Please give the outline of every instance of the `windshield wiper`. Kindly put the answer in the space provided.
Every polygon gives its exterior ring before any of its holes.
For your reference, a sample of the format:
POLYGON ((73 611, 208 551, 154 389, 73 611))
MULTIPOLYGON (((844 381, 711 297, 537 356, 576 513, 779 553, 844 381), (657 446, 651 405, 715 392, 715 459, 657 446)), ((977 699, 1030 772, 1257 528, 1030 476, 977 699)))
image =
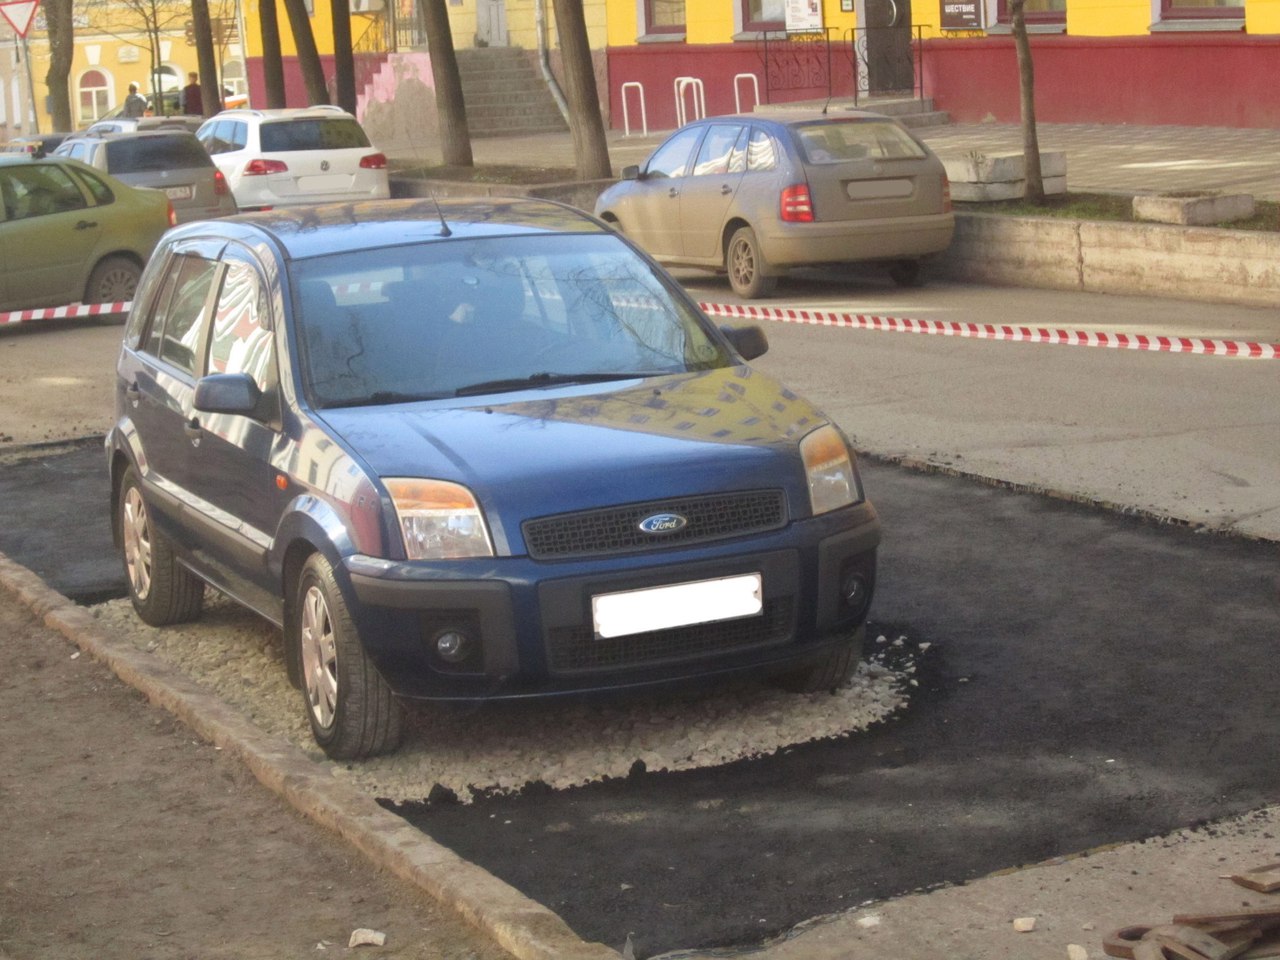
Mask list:
POLYGON ((615 371, 611 372, 563 373, 539 372, 526 377, 491 380, 463 386, 454 391, 456 396, 467 396, 567 384, 592 383, 628 379, 636 379, 666 375, 661 371, 628 372, 615 371))
POLYGON ((334 401, 324 404, 325 407, 354 407, 416 402, 443 399, 451 394, 437 392, 413 393, 390 391, 377 391, 365 397, 353 398, 348 400, 334 401))

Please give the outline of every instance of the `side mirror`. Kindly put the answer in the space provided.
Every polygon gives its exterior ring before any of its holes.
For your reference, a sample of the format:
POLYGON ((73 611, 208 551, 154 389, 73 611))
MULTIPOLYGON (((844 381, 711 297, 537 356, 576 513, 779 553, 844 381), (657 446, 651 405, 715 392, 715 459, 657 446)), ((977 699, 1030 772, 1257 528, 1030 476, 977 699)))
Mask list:
POLYGON ((263 395, 255 381, 246 373, 212 374, 201 379, 195 387, 194 408, 202 412, 232 414, 250 416, 256 414, 263 395))
POLYGON ((744 360, 750 361, 766 353, 768 349, 768 342, 767 337, 760 325, 753 324, 745 326, 734 326, 724 325, 719 328, 734 348, 744 360))
POLYGON ((641 179, 640 172, 640 167, 637 165, 628 165, 622 169, 622 180, 637 180, 641 179))

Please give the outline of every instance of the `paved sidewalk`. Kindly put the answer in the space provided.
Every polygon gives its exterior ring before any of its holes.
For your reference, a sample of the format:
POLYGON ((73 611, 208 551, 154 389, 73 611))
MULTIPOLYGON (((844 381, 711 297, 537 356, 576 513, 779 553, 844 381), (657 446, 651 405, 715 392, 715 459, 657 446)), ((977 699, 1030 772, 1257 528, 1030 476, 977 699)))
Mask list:
MULTIPOLYGON (((1041 151, 1066 151, 1068 186, 1073 191, 1158 192, 1198 190, 1252 193, 1256 199, 1280 200, 1280 130, 1234 128, 1068 124, 1039 124, 1038 135, 1041 151)), ((475 162, 571 168, 575 165, 569 133, 474 139, 471 143, 475 162)), ((926 127, 914 131, 944 158, 961 156, 972 151, 991 153, 1018 152, 1022 150, 1022 129, 1019 125, 991 123, 926 127)), ((608 131, 610 159, 616 173, 629 164, 642 162, 671 131, 625 136, 619 131, 608 131)), ((439 162, 439 156, 411 144, 379 145, 391 155, 439 162)))

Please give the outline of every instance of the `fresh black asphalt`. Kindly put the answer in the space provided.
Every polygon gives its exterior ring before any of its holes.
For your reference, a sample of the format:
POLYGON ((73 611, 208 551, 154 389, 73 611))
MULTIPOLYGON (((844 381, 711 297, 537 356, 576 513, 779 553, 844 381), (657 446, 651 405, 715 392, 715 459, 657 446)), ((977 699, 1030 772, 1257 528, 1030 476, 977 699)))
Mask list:
MULTIPOLYGON (((883 517, 884 539, 872 632, 926 644, 910 709, 868 733, 715 769, 676 774, 637 772, 626 779, 560 792, 531 788, 520 796, 406 806, 399 811, 437 839, 559 913, 581 936, 620 948, 629 934, 637 957, 682 948, 751 944, 811 917, 879 898, 1223 818, 1273 802, 1280 784, 1279 704, 1272 673, 1280 634, 1280 546, 1162 525, 1059 500, 863 460, 864 480, 883 517)), ((0 460, 0 549, 67 595, 92 601, 123 590, 118 561, 111 550, 101 445, 87 442, 0 460)))

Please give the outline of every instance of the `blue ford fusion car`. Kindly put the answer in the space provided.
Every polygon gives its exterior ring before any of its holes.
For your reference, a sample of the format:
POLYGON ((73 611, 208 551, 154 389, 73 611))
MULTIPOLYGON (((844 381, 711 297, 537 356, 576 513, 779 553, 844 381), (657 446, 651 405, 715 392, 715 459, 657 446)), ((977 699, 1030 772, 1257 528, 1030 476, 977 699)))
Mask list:
POLYGON ((759 327, 716 328, 660 267, 602 223, 562 205, 515 200, 494 202, 390 201, 279 211, 184 225, 166 234, 139 283, 118 364, 115 423, 107 439, 116 535, 137 614, 152 625, 198 617, 208 584, 283 628, 289 676, 301 690, 316 741, 332 758, 362 758, 396 748, 407 700, 470 700, 620 690, 742 673, 773 676, 801 691, 835 687, 858 658, 874 582, 879 526, 845 437, 816 408, 746 363, 767 348, 759 327))

